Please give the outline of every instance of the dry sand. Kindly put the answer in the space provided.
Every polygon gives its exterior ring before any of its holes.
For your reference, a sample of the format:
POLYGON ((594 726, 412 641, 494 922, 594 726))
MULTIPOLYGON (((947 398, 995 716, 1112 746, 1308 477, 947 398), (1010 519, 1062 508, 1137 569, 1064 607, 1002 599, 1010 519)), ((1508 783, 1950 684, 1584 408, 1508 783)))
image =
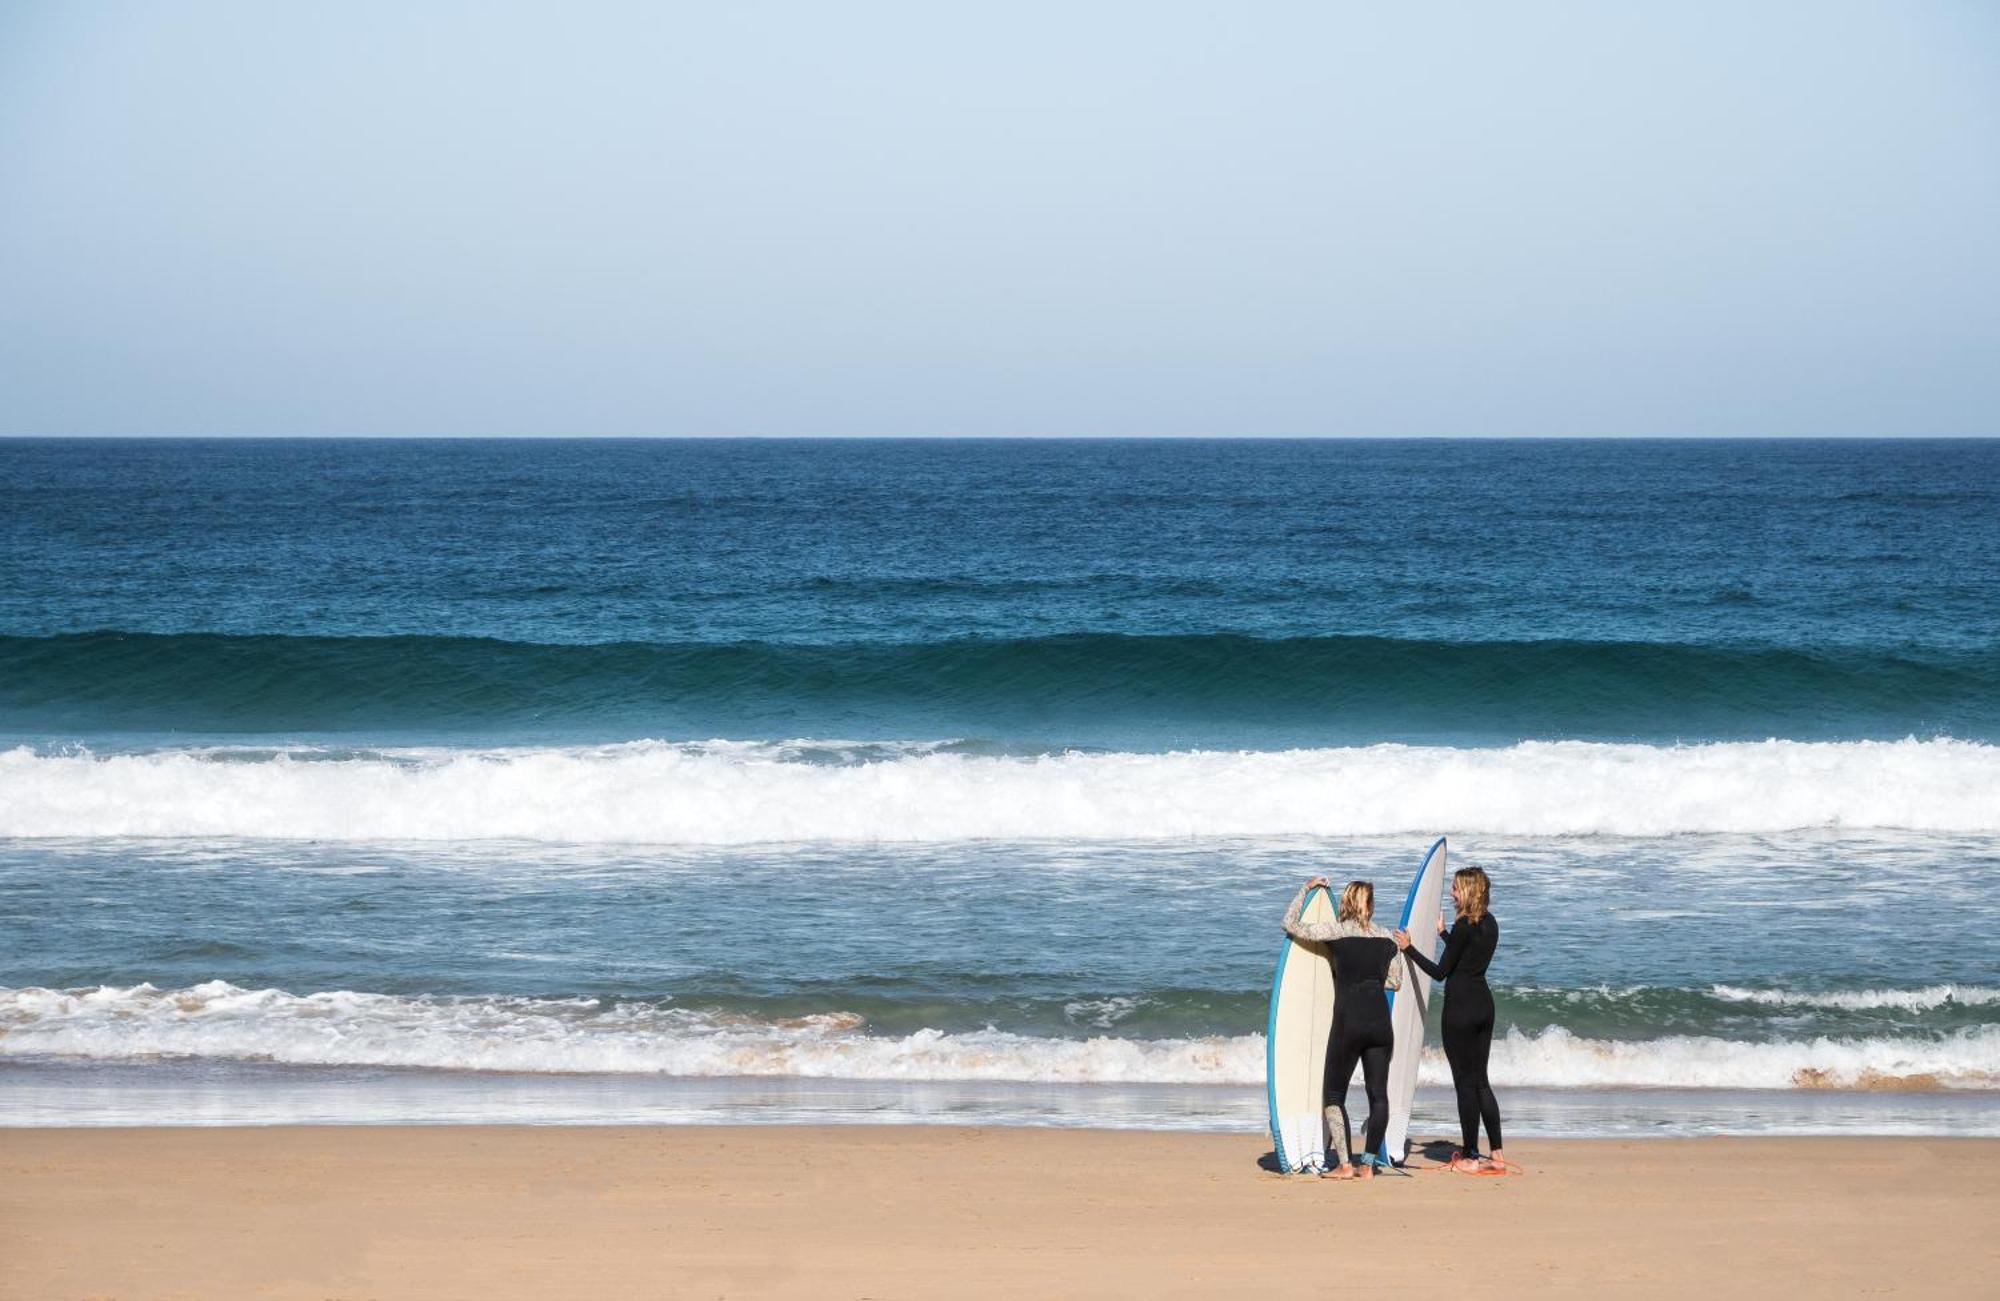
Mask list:
POLYGON ((1251 1296, 1633 1294, 1671 1296, 2000 1296, 2000 1140, 1741 1139, 1519 1142, 1508 1153, 1530 1169, 1523 1177, 1481 1180, 1438 1170, 1362 1184, 1284 1178, 1259 1168, 1268 1144, 1255 1136, 910 1127, 357 1128, 0 1130, 0 1298, 15 1299, 195 1297, 403 1298, 1251 1296), (1423 1281, 1389 1266, 1414 1256, 1436 1262, 1423 1281))

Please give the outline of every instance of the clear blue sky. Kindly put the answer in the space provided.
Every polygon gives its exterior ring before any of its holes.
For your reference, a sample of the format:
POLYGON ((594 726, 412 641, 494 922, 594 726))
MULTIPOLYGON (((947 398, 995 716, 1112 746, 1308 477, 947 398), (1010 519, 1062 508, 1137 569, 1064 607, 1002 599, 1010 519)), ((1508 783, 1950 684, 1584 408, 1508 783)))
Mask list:
POLYGON ((0 5, 0 434, 419 434, 1909 435, 2000 433, 2000 6, 1985 0, 1602 3, 755 3, 6 3, 0 5))

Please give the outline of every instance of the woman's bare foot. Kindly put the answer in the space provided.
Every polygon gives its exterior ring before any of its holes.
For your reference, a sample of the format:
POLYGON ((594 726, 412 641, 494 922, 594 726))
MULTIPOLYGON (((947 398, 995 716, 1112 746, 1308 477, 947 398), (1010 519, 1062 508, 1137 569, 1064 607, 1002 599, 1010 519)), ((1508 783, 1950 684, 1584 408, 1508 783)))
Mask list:
POLYGON ((1373 1165, 1369 1163, 1364 1163, 1357 1168, 1354 1176, 1363 1180, 1372 1179, 1375 1175, 1375 1169, 1373 1165))
POLYGON ((1331 1167, 1321 1174, 1321 1178, 1326 1179, 1344 1180, 1356 1178, 1353 1167, 1342 1162, 1331 1167))

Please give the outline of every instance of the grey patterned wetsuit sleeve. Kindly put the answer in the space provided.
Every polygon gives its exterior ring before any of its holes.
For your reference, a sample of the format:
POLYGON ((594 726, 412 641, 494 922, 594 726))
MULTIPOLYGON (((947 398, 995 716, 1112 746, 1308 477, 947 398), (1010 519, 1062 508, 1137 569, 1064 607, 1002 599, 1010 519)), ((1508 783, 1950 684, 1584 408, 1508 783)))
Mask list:
POLYGON ((1384 984, 1386 990, 1393 991, 1399 990, 1404 984, 1405 963, 1402 955, 1399 951, 1392 958, 1389 964, 1384 984))
POLYGON ((1305 899, 1312 887, 1308 885, 1301 888, 1286 912, 1282 925, 1287 934, 1299 940, 1326 943, 1338 937, 1339 930, 1338 923, 1304 923, 1300 919, 1305 899))

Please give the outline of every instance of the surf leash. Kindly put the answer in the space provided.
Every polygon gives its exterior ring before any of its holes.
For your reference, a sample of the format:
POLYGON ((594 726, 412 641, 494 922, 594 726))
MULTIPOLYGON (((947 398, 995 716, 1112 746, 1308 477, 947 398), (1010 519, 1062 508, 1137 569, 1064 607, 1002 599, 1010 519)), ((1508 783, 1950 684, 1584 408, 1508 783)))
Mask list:
POLYGON ((1407 1174, 1419 1172, 1440 1172, 1460 1174, 1470 1177, 1495 1177, 1524 1175, 1528 1172, 1522 1167, 1510 1161, 1478 1156, 1468 1158, 1461 1152, 1454 1152, 1447 1162, 1414 1168, 1397 1167, 1407 1174))

